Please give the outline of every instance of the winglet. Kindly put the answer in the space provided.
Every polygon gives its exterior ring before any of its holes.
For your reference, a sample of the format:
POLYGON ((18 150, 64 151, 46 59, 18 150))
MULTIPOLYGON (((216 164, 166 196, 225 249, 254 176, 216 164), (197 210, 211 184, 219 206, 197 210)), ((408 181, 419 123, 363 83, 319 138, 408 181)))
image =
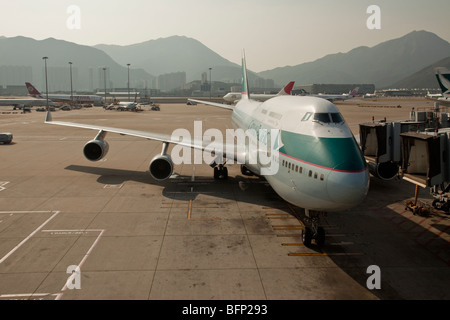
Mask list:
POLYGON ((250 99, 250 96, 248 88, 248 82, 246 64, 245 51, 243 51, 242 64, 242 88, 241 99, 246 99, 246 100, 250 99))
POLYGON ((46 123, 52 122, 52 118, 51 113, 50 111, 47 111, 45 122, 46 123))

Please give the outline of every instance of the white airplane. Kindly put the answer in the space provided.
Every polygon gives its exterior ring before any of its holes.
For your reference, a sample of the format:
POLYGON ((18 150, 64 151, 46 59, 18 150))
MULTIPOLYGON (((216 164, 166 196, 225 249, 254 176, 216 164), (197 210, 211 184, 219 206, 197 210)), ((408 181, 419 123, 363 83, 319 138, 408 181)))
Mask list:
POLYGON ((137 99, 137 92, 135 95, 135 100, 133 101, 123 101, 119 102, 115 108, 117 110, 121 111, 125 110, 130 111, 128 110, 135 111, 136 111, 138 106, 137 99))
POLYGON ((137 102, 119 102, 118 107, 117 105, 116 110, 122 111, 125 110, 130 111, 128 110, 135 111, 137 108, 137 102))
POLYGON ((364 96, 364 98, 373 98, 378 96, 378 94, 376 93, 370 94, 372 93, 366 93, 364 96))
POLYGON ((342 101, 353 98, 354 97, 358 94, 359 88, 360 87, 356 87, 356 88, 350 91, 349 93, 345 94, 346 93, 339 95, 324 94, 310 95, 312 96, 320 98, 325 99, 331 102, 338 101, 342 101))
POLYGON ((83 151, 87 160, 96 161, 102 159, 110 149, 104 138, 108 132, 140 137, 162 142, 162 153, 155 156, 150 163, 149 172, 155 180, 167 180, 173 173, 174 166, 171 156, 167 154, 168 144, 212 152, 216 160, 212 164, 215 178, 226 178, 228 170, 222 160, 242 160, 241 171, 244 175, 263 175, 275 191, 287 202, 305 209, 308 226, 302 232, 303 243, 309 246, 313 238, 318 245, 323 245, 325 238, 325 231, 319 224, 320 213, 346 210, 355 207, 366 197, 369 186, 369 171, 363 155, 352 133, 335 105, 326 100, 313 97, 291 96, 278 96, 263 102, 250 100, 244 54, 242 61, 243 78, 242 85, 242 97, 236 106, 197 100, 193 101, 231 110, 232 123, 236 130, 245 130, 258 129, 256 139, 261 147, 270 140, 270 168, 259 152, 254 156, 250 139, 241 144, 234 142, 229 144, 217 143, 214 147, 194 140, 187 140, 165 134, 67 122, 53 121, 49 111, 44 123, 98 130, 96 137, 85 145, 83 151), (237 147, 237 152, 228 153, 230 146, 234 152, 237 147))
MULTIPOLYGON (((265 101, 272 98, 276 96, 285 95, 291 95, 292 89, 294 85, 295 81, 291 81, 283 88, 276 94, 252 94, 252 99, 260 101, 265 101)), ((241 99, 241 93, 239 92, 230 92, 223 97, 224 100, 231 103, 235 103, 241 99)))
POLYGON ((440 87, 442 92, 442 96, 437 99, 437 101, 450 102, 450 70, 444 67, 438 67, 436 68, 435 69, 435 75, 440 87))
MULTIPOLYGON (((46 106, 46 99, 35 99, 33 98, 23 99, 3 98, 0 98, 0 105, 9 106, 13 106, 13 110, 20 109, 24 109, 25 107, 38 106, 46 106)), ((53 102, 49 100, 49 105, 53 105, 54 103, 53 102)))
MULTIPOLYGON (((96 95, 73 95, 73 101, 77 103, 88 103, 101 104, 103 97, 96 95)), ((49 94, 48 97, 50 99, 57 102, 67 102, 72 101, 72 95, 62 94, 49 94)), ((26 86, 29 93, 32 97, 46 98, 46 94, 42 95, 30 82, 26 82, 26 86)))
POLYGON ((428 90, 427 93, 426 98, 432 99, 434 98, 438 98, 444 96, 440 93, 436 94, 431 94, 428 90))

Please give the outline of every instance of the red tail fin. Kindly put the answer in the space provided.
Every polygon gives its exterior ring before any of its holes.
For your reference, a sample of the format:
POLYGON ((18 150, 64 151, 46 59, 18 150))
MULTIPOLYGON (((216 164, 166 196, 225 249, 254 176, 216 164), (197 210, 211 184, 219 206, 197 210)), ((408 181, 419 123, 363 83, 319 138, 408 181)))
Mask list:
POLYGON ((27 82, 25 83, 29 94, 33 96, 37 96, 42 97, 41 94, 31 83, 27 82))
POLYGON ((291 95, 291 94, 295 81, 292 81, 288 83, 284 88, 285 93, 289 95, 291 95))
POLYGON ((295 81, 292 81, 290 82, 283 88, 279 91, 277 95, 279 96, 282 95, 291 95, 291 94, 295 81))

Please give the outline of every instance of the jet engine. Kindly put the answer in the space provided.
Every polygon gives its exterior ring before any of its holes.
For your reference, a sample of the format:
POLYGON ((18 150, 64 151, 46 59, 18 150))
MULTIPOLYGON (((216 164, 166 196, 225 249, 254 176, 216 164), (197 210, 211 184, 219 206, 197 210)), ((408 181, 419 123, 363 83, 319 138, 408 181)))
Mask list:
POLYGON ((398 173, 399 171, 399 167, 398 163, 392 162, 388 161, 390 162, 384 162, 380 163, 370 162, 368 163, 369 171, 372 175, 378 178, 385 180, 390 180, 394 178, 398 173))
POLYGON ((169 178, 172 174, 173 172, 174 165, 170 156, 166 154, 159 154, 153 158, 150 164, 149 171, 152 177, 156 180, 165 180, 169 178))
POLYGON ((84 154, 87 159, 91 161, 97 161, 103 158, 107 153, 109 149, 109 146, 107 142, 103 140, 99 140, 95 139, 90 141, 84 146, 83 151, 84 154))

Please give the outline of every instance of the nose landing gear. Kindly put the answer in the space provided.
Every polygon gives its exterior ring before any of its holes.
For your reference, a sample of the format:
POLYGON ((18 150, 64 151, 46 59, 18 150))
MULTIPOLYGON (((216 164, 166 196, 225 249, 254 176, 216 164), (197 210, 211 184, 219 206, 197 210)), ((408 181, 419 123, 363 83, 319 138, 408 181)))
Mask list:
POLYGON ((316 244, 320 247, 324 245, 325 241, 325 232, 324 228, 319 226, 320 219, 320 215, 324 213, 321 212, 313 211, 312 210, 305 209, 306 220, 310 226, 306 226, 302 231, 302 240, 303 244, 307 247, 311 245, 312 240, 315 240, 316 244))

